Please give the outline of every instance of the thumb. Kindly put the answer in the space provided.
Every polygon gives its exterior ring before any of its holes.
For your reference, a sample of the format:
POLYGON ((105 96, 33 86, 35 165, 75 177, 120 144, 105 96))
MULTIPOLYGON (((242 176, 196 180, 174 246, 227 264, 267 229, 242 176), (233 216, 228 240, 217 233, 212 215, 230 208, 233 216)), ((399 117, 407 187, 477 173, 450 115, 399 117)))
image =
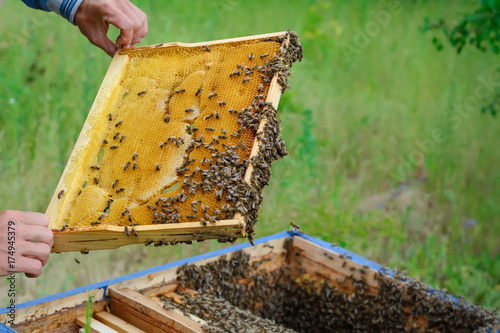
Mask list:
POLYGON ((96 38, 90 39, 89 39, 91 43, 105 51, 110 57, 113 57, 117 49, 117 46, 106 36, 108 35, 102 35, 96 38))

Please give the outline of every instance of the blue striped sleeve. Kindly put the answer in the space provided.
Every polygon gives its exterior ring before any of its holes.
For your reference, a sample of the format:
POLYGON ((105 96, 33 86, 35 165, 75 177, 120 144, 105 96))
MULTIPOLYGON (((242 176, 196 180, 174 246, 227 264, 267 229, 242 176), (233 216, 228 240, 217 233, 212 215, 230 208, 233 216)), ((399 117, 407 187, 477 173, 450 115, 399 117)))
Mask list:
POLYGON ((39 9, 47 11, 52 11, 58 14, 67 19, 70 23, 74 24, 74 17, 76 12, 83 1, 84 0, 22 0, 26 5, 30 7, 35 9, 39 9))

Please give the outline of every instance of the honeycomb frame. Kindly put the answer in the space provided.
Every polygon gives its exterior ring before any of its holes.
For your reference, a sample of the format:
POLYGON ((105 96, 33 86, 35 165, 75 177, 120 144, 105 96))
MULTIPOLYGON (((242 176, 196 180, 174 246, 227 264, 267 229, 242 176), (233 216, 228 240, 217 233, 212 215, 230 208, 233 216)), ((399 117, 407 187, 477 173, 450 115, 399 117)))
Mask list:
MULTIPOLYGON (((134 226, 134 234, 131 235, 130 227, 110 224, 104 225, 67 227, 62 225, 60 217, 62 211, 70 209, 81 183, 81 176, 89 155, 95 155, 96 151, 89 151, 89 144, 95 137, 100 135, 96 128, 97 123, 106 121, 107 114, 106 109, 109 103, 115 103, 118 98, 114 89, 127 73, 125 72, 131 56, 157 50, 198 48, 203 47, 210 51, 210 47, 256 41, 282 41, 288 32, 275 33, 197 43, 164 43, 148 46, 131 48, 117 51, 110 65, 77 141, 55 191, 46 213, 50 220, 49 227, 54 231, 54 244, 52 252, 88 251, 93 250, 112 249, 131 244, 174 244, 181 242, 202 241, 208 239, 215 239, 224 240, 245 237, 248 230, 247 220, 238 212, 234 214, 233 218, 219 220, 215 223, 203 224, 203 219, 199 221, 162 224, 140 225, 134 226)), ((275 73, 272 77, 264 102, 276 111, 283 89, 287 85, 282 82, 285 78, 275 73)), ((255 136, 250 152, 249 161, 259 153, 259 138, 255 136)), ((249 163, 243 177, 243 181, 250 184, 252 180, 253 165, 249 163)), ((261 118, 256 133, 261 132, 265 127, 267 122, 266 118, 261 118)))

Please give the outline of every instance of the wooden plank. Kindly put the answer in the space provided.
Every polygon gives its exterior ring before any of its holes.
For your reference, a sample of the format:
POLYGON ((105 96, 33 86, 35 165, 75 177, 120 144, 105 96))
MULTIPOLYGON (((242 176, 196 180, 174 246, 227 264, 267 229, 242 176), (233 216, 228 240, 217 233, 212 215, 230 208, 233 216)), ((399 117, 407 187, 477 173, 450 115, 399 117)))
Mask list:
MULTIPOLYGON (((90 331, 93 333, 117 333, 119 332, 115 330, 101 322, 94 319, 95 318, 90 318, 90 331)), ((85 315, 80 317, 76 318, 76 323, 81 327, 86 327, 87 321, 87 319, 85 315)))
POLYGON ((141 53, 145 51, 160 50, 170 49, 182 47, 183 48, 193 48, 203 46, 207 46, 220 44, 235 43, 256 40, 263 40, 266 38, 271 38, 276 41, 278 37, 286 34, 286 30, 281 32, 271 33, 249 36, 233 38, 219 40, 199 42, 195 43, 174 42, 166 43, 162 43, 154 45, 134 47, 132 48, 127 48, 120 51, 122 55, 126 54, 141 53))
POLYGON ((186 333, 202 332, 201 325, 173 311, 164 310, 160 305, 141 294, 135 291, 126 288, 122 289, 118 289, 111 287, 109 288, 111 299, 111 310, 113 314, 127 321, 137 327, 151 333, 161 332, 186 333))
POLYGON ((145 333, 145 331, 141 330, 122 319, 117 317, 112 314, 105 311, 101 311, 94 314, 94 318, 121 333, 145 333))
MULTIPOLYGON (((197 222, 191 222, 135 226, 137 237, 132 232, 128 237, 125 233, 125 227, 107 225, 96 227, 90 227, 68 228, 64 231, 54 230, 54 244, 52 249, 52 253, 97 250, 112 249, 131 244, 144 244, 149 241, 181 241, 211 239, 217 239, 223 237, 238 237, 242 226, 241 220, 237 219, 217 221, 217 223, 204 226, 197 222)), ((131 230, 132 226, 127 228, 131 230)))
POLYGON ((66 201, 72 199, 76 193, 77 188, 81 184, 75 184, 74 172, 70 172, 72 165, 71 161, 81 160, 83 156, 93 152, 86 150, 92 135, 92 122, 96 120, 99 113, 104 107, 116 84, 123 74, 123 70, 128 60, 128 56, 119 55, 119 51, 117 51, 108 69, 85 122, 61 177, 47 209, 46 214, 49 219, 49 227, 55 229, 56 218, 58 207, 65 207, 70 205, 65 205, 66 201), (63 190, 64 194, 59 200, 58 195, 63 190))

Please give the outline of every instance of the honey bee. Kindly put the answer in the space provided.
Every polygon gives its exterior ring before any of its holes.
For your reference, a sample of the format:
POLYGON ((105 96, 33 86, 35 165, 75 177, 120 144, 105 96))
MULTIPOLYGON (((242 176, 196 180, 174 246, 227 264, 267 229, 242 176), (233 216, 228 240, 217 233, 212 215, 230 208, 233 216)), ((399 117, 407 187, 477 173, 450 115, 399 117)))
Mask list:
POLYGON ((111 121, 112 121, 112 115, 110 112, 108 115, 108 120, 111 121))
POLYGON ((118 183, 119 180, 118 179, 116 180, 112 183, 112 188, 114 189, 118 183))
POLYGON ((135 162, 133 164, 133 170, 136 170, 138 168, 138 164, 139 163, 135 162))
POLYGON ((270 55, 266 53, 260 56, 261 60, 262 59, 270 55))
POLYGON ((210 127, 207 127, 206 130, 209 131, 215 131, 215 129, 210 127))
POLYGON ((135 160, 138 156, 139 154, 136 152, 134 152, 133 155, 132 160, 135 160))
POLYGON ((158 47, 163 45, 163 43, 159 43, 154 45, 156 46, 154 47, 158 47))
POLYGON ((119 147, 116 145, 114 145, 109 148, 111 149, 116 149, 119 147))
POLYGON ((210 99, 217 96, 217 93, 213 93, 209 95, 208 98, 210 99))
POLYGON ((241 134, 231 134, 231 136, 237 138, 241 138, 241 134))
POLYGON ((116 140, 119 136, 119 135, 122 133, 118 132, 114 135, 113 139, 116 140))
POLYGON ((254 54, 252 52, 249 56, 249 60, 252 60, 254 58, 254 54))
POLYGON ((61 231, 65 231, 64 230, 69 227, 68 224, 67 224, 63 225, 63 227, 61 229, 61 231))
POLYGON ((164 119, 164 122, 168 123, 170 120, 170 116, 168 113, 164 119))
POLYGON ((227 134, 227 131, 226 130, 222 128, 221 131, 223 134, 227 134))
POLYGON ((119 127, 123 122, 124 121, 120 121, 114 125, 116 126, 114 127, 119 127))
POLYGON ((141 96, 145 94, 146 92, 147 91, 142 91, 138 93, 138 96, 141 96))
POLYGON ((76 259, 74 259, 77 264, 80 264, 80 261, 79 260, 75 258, 76 259))
POLYGON ((206 46, 205 44, 204 49, 209 52, 211 51, 209 46, 207 45, 206 46))
POLYGON ((123 134, 119 141, 120 143, 124 142, 122 141, 127 137, 124 135, 123 134))
POLYGON ((219 104, 221 106, 226 106, 226 102, 222 101, 220 101, 219 104))
POLYGON ((106 215, 107 214, 101 214, 101 215, 98 219, 99 221, 103 219, 106 215))
POLYGON ((126 171, 130 165, 132 163, 130 161, 128 162, 124 165, 124 171, 126 171))
POLYGON ((64 190, 61 190, 58 194, 58 199, 61 199, 64 194, 64 190))
POLYGON ((122 217, 126 215, 129 211, 128 209, 125 209, 122 213, 121 215, 122 217))
POLYGON ((161 165, 157 163, 158 164, 155 164, 157 172, 158 171, 160 171, 161 165))
POLYGON ((121 188, 115 192, 118 194, 120 194, 118 193, 124 192, 125 189, 123 188, 121 188))
POLYGON ((241 70, 237 70, 233 72, 228 76, 230 77, 237 76, 235 75, 240 76, 241 74, 241 70))
POLYGON ((96 226, 102 223, 98 221, 94 221, 96 222, 91 222, 91 226, 96 226))
POLYGON ((220 118, 219 112, 216 112, 215 116, 217 120, 218 119, 220 118))
POLYGON ((236 110, 232 109, 228 111, 230 112, 228 113, 232 113, 231 114, 233 113, 236 114, 239 112, 236 110))
POLYGON ((203 89, 200 87, 195 94, 195 96, 199 96, 199 95, 202 91, 203 89))
POLYGON ((214 116, 214 114, 210 114, 204 117, 206 118, 203 119, 207 120, 214 116))
POLYGON ((108 140, 104 139, 103 142, 104 145, 108 144, 108 140))
POLYGON ((125 226, 124 231, 126 235, 126 236, 130 236, 130 233, 127 226, 125 226))
POLYGON ((90 166, 90 169, 93 170, 100 170, 100 167, 96 166, 90 166))
POLYGON ((194 109, 190 108, 185 110, 186 113, 190 113, 194 112, 194 109))
POLYGON ((259 93, 263 91, 264 87, 263 84, 260 84, 258 90, 259 93))
POLYGON ((81 253, 82 254, 86 254, 84 255, 89 254, 89 252, 85 247, 84 250, 80 251, 81 253))
POLYGON ((290 224, 294 229, 299 230, 300 230, 300 226, 299 226, 293 222, 290 222, 290 224))
POLYGON ((196 219, 196 215, 192 214, 194 215, 188 215, 186 216, 188 220, 189 219, 196 219))
POLYGON ((175 91, 177 94, 185 92, 185 89, 179 89, 175 91))
POLYGON ((242 82, 244 83, 249 82, 251 78, 249 77, 245 78, 242 82))
POLYGON ((132 227, 131 230, 133 232, 134 236, 138 237, 136 236, 138 236, 137 230, 136 232, 135 228, 132 227))
POLYGON ((132 215, 130 214, 128 214, 128 218, 129 222, 132 222, 132 215))

